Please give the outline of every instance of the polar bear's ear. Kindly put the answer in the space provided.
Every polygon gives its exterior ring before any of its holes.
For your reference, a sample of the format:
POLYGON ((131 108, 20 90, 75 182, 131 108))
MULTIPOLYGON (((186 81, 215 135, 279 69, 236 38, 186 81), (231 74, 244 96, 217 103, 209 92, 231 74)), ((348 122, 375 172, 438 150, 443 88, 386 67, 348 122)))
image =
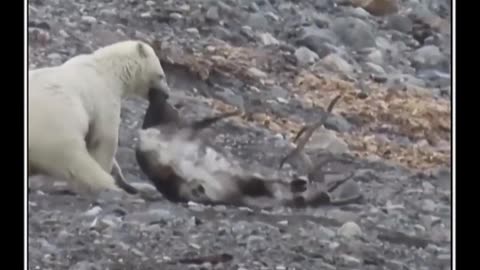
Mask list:
POLYGON ((139 54, 141 57, 146 58, 148 57, 147 50, 148 49, 146 49, 144 44, 140 42, 138 42, 137 45, 137 50, 139 54))

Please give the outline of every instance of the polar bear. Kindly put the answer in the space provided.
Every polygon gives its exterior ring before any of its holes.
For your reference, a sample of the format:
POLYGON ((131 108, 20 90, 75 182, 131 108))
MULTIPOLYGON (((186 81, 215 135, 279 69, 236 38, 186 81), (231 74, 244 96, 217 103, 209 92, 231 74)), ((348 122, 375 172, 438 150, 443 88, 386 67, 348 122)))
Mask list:
POLYGON ((147 99, 150 91, 159 91, 168 96, 170 91, 162 66, 152 47, 144 42, 132 40, 115 43, 99 49, 90 54, 79 55, 58 66, 41 68, 29 71, 28 116, 28 163, 29 174, 43 174, 66 180, 83 191, 96 193, 105 190, 119 190, 122 185, 129 185, 123 181, 116 182, 111 173, 124 177, 114 157, 118 146, 118 136, 120 121, 121 99, 126 96, 135 95, 147 99))

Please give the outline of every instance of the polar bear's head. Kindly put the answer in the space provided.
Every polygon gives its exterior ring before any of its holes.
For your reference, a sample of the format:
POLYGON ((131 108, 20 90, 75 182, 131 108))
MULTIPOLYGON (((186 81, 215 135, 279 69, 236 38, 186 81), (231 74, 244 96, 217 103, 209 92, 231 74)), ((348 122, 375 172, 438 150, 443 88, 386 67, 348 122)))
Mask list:
POLYGON ((164 96, 168 97, 170 93, 170 89, 168 85, 164 71, 158 58, 153 48, 149 45, 145 43, 141 42, 137 42, 136 49, 139 56, 140 68, 137 74, 136 79, 136 85, 135 94, 146 99, 148 99, 149 92, 160 92, 164 96))
POLYGON ((170 92, 164 71, 158 58, 153 48, 149 45, 141 41, 130 40, 116 43, 98 50, 94 53, 97 63, 101 66, 107 69, 107 72, 114 72, 116 77, 121 80, 125 87, 123 94, 128 96, 133 95, 139 96, 143 98, 148 99, 149 92, 153 91, 157 91, 168 97, 170 92))

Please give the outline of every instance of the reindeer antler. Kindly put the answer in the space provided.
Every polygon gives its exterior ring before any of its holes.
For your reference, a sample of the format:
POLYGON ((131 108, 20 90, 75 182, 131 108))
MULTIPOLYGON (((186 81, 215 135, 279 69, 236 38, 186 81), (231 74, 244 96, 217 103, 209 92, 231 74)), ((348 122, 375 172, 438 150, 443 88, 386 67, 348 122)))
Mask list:
POLYGON ((285 156, 280 162, 279 169, 281 169, 286 161, 297 155, 301 152, 312 135, 313 135, 314 131, 324 124, 324 122, 327 118, 327 114, 331 113, 335 105, 344 93, 341 93, 332 99, 327 108, 326 113, 322 115, 320 119, 312 125, 308 127, 308 125, 304 127, 298 132, 293 141, 297 142, 298 139, 297 147, 285 156), (302 137, 300 136, 305 135, 302 137))
POLYGON ((228 112, 213 116, 204 118, 193 122, 190 125, 192 129, 191 138, 195 137, 199 132, 217 122, 223 119, 234 116, 242 114, 241 110, 236 110, 234 111, 228 112))
POLYGON ((203 118, 203 119, 195 121, 191 125, 194 130, 198 131, 206 128, 218 121, 232 116, 238 115, 242 114, 240 110, 235 110, 235 111, 223 113, 215 116, 203 118))

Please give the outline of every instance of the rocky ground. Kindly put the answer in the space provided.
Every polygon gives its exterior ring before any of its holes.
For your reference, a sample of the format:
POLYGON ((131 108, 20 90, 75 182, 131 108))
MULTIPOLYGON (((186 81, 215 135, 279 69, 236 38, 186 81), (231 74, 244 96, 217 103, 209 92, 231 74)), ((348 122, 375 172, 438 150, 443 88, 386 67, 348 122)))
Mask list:
MULTIPOLYGON (((344 96, 328 119, 325 128, 317 131, 306 150, 315 162, 323 158, 326 149, 332 157, 348 156, 350 161, 330 173, 332 178, 349 171, 355 174, 349 185, 361 190, 366 200, 354 205, 313 209, 292 209, 281 207, 260 211, 244 208, 173 204, 165 200, 149 202, 130 196, 115 194, 96 207, 78 196, 37 187, 29 194, 29 269, 398 269, 451 269, 451 160, 450 58, 451 52, 450 1, 436 0, 351 0, 308 0, 304 1, 266 0, 247 1, 233 0, 214 1, 206 0, 146 1, 128 0, 89 1, 32 0, 29 4, 29 68, 59 64, 77 54, 90 52, 100 46, 129 38, 136 38, 152 42, 160 56, 170 84, 177 94, 171 99, 187 118, 196 118, 239 107, 252 113, 248 118, 234 118, 215 125, 212 140, 246 160, 274 167, 291 146, 289 141, 302 126, 313 122, 325 113, 323 108, 340 91, 344 96)), ((129 181, 146 184, 148 180, 138 169, 133 152, 136 141, 136 133, 146 108, 146 101, 131 99, 124 103, 118 159, 129 181)), ((53 186, 53 190, 62 189, 60 181, 53 186)), ((291 164, 299 172, 302 164, 291 164)))

